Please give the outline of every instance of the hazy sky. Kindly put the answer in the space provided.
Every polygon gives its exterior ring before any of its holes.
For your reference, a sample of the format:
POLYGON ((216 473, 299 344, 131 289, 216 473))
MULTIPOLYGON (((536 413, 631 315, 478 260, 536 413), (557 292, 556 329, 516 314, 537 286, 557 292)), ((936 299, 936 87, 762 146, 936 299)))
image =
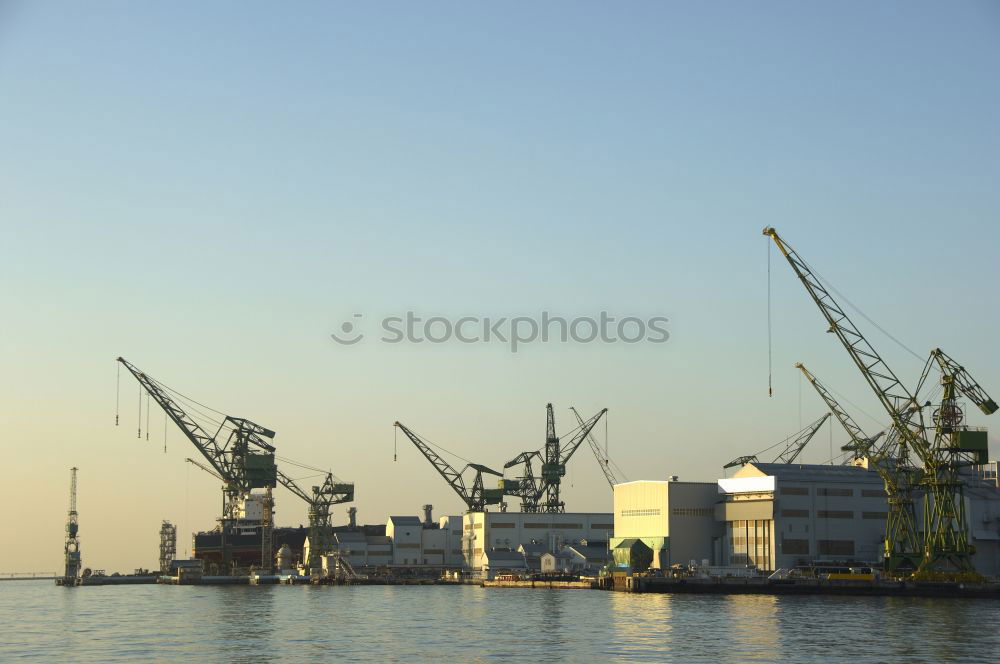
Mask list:
MULTIPOLYGON (((765 448, 825 412, 791 365, 797 360, 880 421, 883 413, 786 264, 772 257, 774 398, 767 398, 766 225, 774 225, 836 288, 921 356, 937 344, 957 356, 994 395, 1000 392, 996 295, 1000 205, 1000 13, 995 2, 581 2, 513 3, 0 2, 0 426, 4 431, 0 571, 46 571, 60 568, 70 466, 80 466, 80 519, 84 565, 126 571, 155 564, 160 519, 179 523, 181 556, 193 530, 209 528, 220 508, 218 482, 182 461, 196 451, 171 427, 163 454, 163 414, 153 412, 151 441, 137 440, 137 385, 122 377, 121 427, 114 427, 117 355, 205 404, 274 428, 280 453, 356 481, 359 520, 373 524, 433 502, 437 513, 460 513, 461 503, 412 446, 402 440, 394 463, 392 422, 398 419, 455 453, 493 467, 544 442, 544 403, 555 402, 560 432, 572 428, 569 405, 586 414, 609 407, 609 452, 630 478, 715 480, 726 460, 765 448), (328 335, 358 312, 366 323, 410 310, 429 316, 633 315, 670 317, 668 344, 534 344, 513 355, 501 345, 336 345, 328 335)), ((570 511, 611 510, 610 492, 588 448, 571 461, 564 494, 570 511)), ((906 380, 914 380, 922 364, 876 331, 871 339, 906 380)), ((279 489, 278 523, 305 523, 305 504, 279 489)), ((801 459, 824 462, 832 443, 825 428, 801 459)))

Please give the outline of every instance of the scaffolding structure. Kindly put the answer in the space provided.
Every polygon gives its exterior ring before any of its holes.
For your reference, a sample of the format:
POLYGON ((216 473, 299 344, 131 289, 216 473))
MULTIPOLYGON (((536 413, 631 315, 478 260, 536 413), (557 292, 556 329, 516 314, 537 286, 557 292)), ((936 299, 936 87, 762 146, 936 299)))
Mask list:
POLYGON ((162 574, 168 574, 176 557, 176 526, 167 520, 163 520, 161 526, 160 533, 159 556, 159 569, 162 574))

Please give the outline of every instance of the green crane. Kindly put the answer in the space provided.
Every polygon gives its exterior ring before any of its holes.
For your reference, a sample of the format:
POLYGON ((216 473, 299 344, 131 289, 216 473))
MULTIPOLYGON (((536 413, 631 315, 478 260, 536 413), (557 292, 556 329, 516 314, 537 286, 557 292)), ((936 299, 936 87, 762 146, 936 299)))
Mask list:
POLYGON ((930 495, 925 497, 924 526, 928 536, 925 551, 931 558, 926 563, 933 568, 943 567, 965 571, 964 564, 975 551, 968 538, 968 526, 964 500, 964 483, 959 476, 960 467, 986 463, 988 459, 987 433, 985 429, 976 429, 964 424, 964 413, 957 400, 960 393, 965 396, 987 416, 998 411, 998 405, 972 377, 967 370, 937 347, 931 351, 920 380, 918 393, 923 386, 934 364, 938 367, 943 391, 940 405, 933 411, 934 431, 933 456, 935 463, 927 470, 934 473, 927 483, 930 495))
MULTIPOLYGON (((179 402, 180 395, 119 356, 118 361, 129 371, 208 462, 206 466, 189 459, 191 463, 214 475, 223 482, 223 512, 221 520, 221 542, 223 571, 232 571, 231 546, 241 502, 255 489, 264 489, 262 535, 261 568, 272 568, 271 534, 273 529, 273 488, 280 484, 310 504, 310 570, 319 560, 312 557, 328 550, 331 530, 329 505, 353 501, 354 484, 337 481, 330 473, 321 487, 313 487, 312 495, 306 492, 276 467, 275 461, 274 432, 247 419, 220 414, 223 418, 214 434, 205 429, 179 402)), ((198 409, 194 406, 187 406, 192 412, 198 409)))
POLYGON ((504 480, 502 487, 505 494, 517 496, 521 499, 521 507, 523 512, 539 512, 560 513, 565 511, 565 505, 560 496, 561 479, 566 473, 566 465, 575 452, 606 412, 606 408, 601 410, 574 430, 570 443, 563 445, 555 430, 553 407, 550 402, 546 407, 546 436, 543 455, 539 450, 524 452, 505 464, 505 469, 521 465, 523 474, 515 480, 504 480), (541 462, 541 475, 536 477, 532 464, 535 459, 541 462))
MULTIPOLYGON (((956 502, 962 499, 953 471, 949 470, 950 458, 935 452, 935 445, 929 440, 923 416, 922 406, 853 323, 807 263, 769 226, 762 231, 780 250, 829 324, 829 331, 836 335, 890 417, 897 436, 895 458, 900 463, 895 469, 898 484, 913 487, 918 481, 925 490, 925 505, 930 501, 938 505, 931 507, 932 518, 925 517, 923 545, 919 551, 906 551, 895 549, 897 542, 892 542, 894 549, 886 562, 887 569, 903 569, 909 561, 919 557, 918 573, 960 573, 974 572, 967 522, 950 516, 963 512, 956 502), (922 464, 916 473, 909 460, 913 453, 922 464)), ((898 544, 911 545, 905 541, 898 544)))
MULTIPOLYGON (((332 520, 329 508, 334 504, 338 504, 352 501, 354 496, 354 484, 338 481, 331 473, 327 473, 322 485, 312 487, 311 495, 305 491, 280 470, 276 470, 279 483, 308 504, 307 516, 309 525, 308 535, 309 547, 309 558, 305 561, 308 574, 314 574, 322 568, 320 556, 331 551, 333 547, 332 520)), ((222 478, 215 470, 190 458, 184 460, 221 480, 222 478)), ((270 535, 265 531, 262 535, 262 546, 270 552, 272 543, 263 541, 263 536, 270 535)), ((265 500, 265 509, 273 510, 273 501, 265 500)))
POLYGON ((889 507, 887 514, 886 535, 883 541, 883 556, 888 570, 914 569, 920 564, 922 556, 918 553, 921 547, 916 528, 917 521, 913 497, 918 471, 911 466, 908 459, 898 457, 900 447, 897 442, 898 436, 895 429, 891 428, 889 436, 884 437, 884 430, 873 436, 869 436, 840 405, 827 388, 801 363, 796 363, 794 367, 799 368, 850 436, 851 441, 840 449, 852 452, 856 459, 867 459, 869 467, 876 471, 883 481, 889 507))

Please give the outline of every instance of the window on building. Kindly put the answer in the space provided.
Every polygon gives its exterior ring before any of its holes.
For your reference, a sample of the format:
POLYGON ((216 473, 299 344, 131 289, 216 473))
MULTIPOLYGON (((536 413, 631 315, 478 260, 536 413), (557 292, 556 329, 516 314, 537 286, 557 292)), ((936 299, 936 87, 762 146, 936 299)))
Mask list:
POLYGON ((849 488, 821 488, 823 487, 817 489, 817 495, 820 496, 843 497, 852 497, 854 494, 853 489, 849 488))
POLYGON ((782 554, 791 555, 809 555, 809 539, 783 539, 781 546, 781 550, 782 554))
POLYGON ((868 519, 885 520, 887 517, 887 512, 883 511, 865 511, 861 513, 863 519, 868 519))
POLYGON ((809 510, 805 509, 782 509, 780 513, 782 517, 801 518, 809 518, 809 510))
POLYGON ((862 489, 861 492, 862 497, 873 498, 881 498, 883 499, 887 497, 887 495, 884 489, 862 489))
POLYGON ((817 540, 818 555, 854 556, 855 552, 855 544, 853 540, 817 540))
POLYGON ((804 496, 809 495, 809 489, 806 487, 781 487, 779 493, 782 495, 802 495, 804 496))
POLYGON ((672 515, 679 516, 710 517, 714 517, 714 508, 692 508, 678 507, 671 510, 672 515))
POLYGON ((650 516, 657 516, 661 514, 660 508, 647 508, 645 509, 629 509, 621 510, 620 515, 623 517, 650 516))
POLYGON ((823 519, 853 519, 854 515, 853 511, 847 510, 817 510, 817 517, 823 519))

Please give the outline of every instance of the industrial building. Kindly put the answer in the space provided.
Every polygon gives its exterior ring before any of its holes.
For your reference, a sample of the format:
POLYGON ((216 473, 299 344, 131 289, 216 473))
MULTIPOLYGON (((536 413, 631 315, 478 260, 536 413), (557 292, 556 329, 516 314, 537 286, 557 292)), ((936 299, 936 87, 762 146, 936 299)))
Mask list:
POLYGON ((692 560, 706 560, 719 565, 723 527, 715 518, 715 504, 719 501, 718 486, 715 482, 681 482, 673 479, 669 481, 636 481, 614 485, 614 536, 609 543, 616 559, 622 563, 637 539, 652 551, 651 567, 663 569, 677 563, 687 564, 692 560))
POLYGON ((463 535, 461 540, 465 567, 475 572, 497 571, 496 563, 500 558, 514 560, 515 555, 523 562, 526 554, 518 551, 521 547, 555 553, 566 546, 583 545, 587 542, 607 542, 614 532, 614 515, 607 513, 556 513, 468 512, 462 518, 463 535))
MULTIPOLYGON (((617 565, 629 564, 638 541, 652 552, 650 566, 663 569, 673 564, 709 561, 710 565, 749 566, 768 571, 825 561, 882 562, 888 503, 881 477, 862 462, 855 465, 788 464, 749 462, 729 478, 710 483, 659 481, 638 481, 615 485, 615 535, 610 544, 617 565)), ((994 474, 965 475, 965 498, 976 569, 985 575, 1000 575, 1000 491, 994 474)), ((917 494, 918 518, 922 496, 917 494)))
POLYGON ((734 477, 717 481, 722 498, 716 509, 716 518, 725 525, 722 564, 735 565, 749 564, 763 570, 787 568, 818 559, 839 560, 878 561, 881 557, 887 510, 887 498, 882 481, 876 472, 859 466, 756 463, 749 463, 736 472, 734 477))

